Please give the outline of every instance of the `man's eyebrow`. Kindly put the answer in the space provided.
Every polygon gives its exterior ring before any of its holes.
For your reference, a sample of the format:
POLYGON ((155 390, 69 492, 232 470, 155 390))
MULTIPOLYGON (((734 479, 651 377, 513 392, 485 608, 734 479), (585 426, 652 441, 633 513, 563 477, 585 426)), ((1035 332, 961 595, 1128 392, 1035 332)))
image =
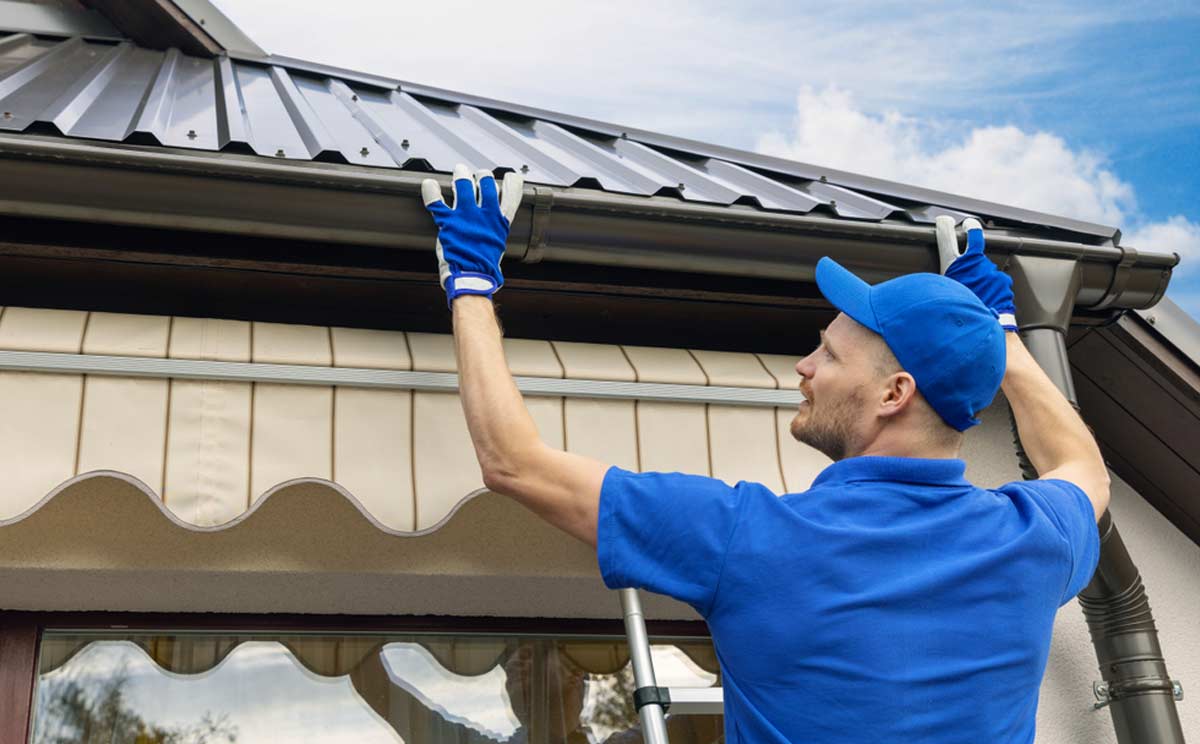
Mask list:
POLYGON ((836 352, 832 348, 827 339, 825 332, 821 329, 819 332, 820 339, 822 344, 825 345, 827 351, 833 356, 837 356, 836 352))

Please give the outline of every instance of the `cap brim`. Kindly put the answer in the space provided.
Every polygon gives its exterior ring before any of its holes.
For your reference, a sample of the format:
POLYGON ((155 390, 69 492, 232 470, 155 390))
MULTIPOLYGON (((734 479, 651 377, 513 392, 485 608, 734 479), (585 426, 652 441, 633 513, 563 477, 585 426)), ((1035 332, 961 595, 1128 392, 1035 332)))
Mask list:
POLYGON ((829 257, 821 257, 816 267, 816 281, 819 289, 826 299, 839 310, 864 326, 877 333, 883 333, 871 305, 870 294, 872 287, 829 257))

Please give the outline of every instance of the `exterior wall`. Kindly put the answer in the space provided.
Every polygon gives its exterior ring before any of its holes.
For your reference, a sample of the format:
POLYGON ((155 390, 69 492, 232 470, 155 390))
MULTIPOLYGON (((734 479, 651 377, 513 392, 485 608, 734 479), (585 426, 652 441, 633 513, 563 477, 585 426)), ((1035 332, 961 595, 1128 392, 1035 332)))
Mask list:
MULTIPOLYGON (((1114 521, 1146 585, 1170 676, 1183 683, 1185 698, 1177 706, 1186 738, 1200 741, 1200 632, 1200 549, 1130 487, 1114 476, 1111 507, 1114 521)), ((1088 629, 1077 600, 1073 600, 1059 610, 1040 696, 1037 725, 1037 744, 1115 744, 1117 740, 1108 710, 1093 710, 1092 682, 1101 679, 1088 629)), ((1021 477, 1011 442, 1008 407, 1001 397, 984 415, 983 424, 970 432, 963 455, 968 460, 968 477, 977 484, 990 487, 1021 477)))

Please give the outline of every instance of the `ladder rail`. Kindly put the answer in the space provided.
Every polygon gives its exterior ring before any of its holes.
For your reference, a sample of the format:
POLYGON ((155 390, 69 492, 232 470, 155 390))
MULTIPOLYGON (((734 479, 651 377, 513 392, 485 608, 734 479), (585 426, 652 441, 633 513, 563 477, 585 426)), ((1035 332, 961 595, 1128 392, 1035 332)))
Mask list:
POLYGON ((668 744, 665 714, 668 707, 678 714, 723 714, 723 690, 719 688, 659 688, 656 680, 649 641, 639 595, 636 589, 624 588, 619 591, 635 680, 635 702, 637 706, 645 744, 668 744))
MULTIPOLYGON (((635 689, 644 689, 657 688, 643 612, 637 590, 631 587, 619 590, 635 681, 635 689)), ((663 705, 656 703, 647 703, 638 709, 644 744, 668 744, 663 705)))

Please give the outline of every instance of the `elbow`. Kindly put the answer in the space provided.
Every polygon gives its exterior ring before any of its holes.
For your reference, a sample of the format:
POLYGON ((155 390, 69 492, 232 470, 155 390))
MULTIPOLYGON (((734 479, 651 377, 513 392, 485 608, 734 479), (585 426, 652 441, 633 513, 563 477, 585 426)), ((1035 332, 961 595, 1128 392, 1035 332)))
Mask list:
POLYGON ((517 469, 508 461, 498 458, 490 458, 486 460, 481 459, 480 464, 483 483, 488 490, 505 495, 510 492, 511 485, 518 477, 517 469))
POLYGON ((522 463, 527 462, 529 458, 519 456, 517 453, 510 453, 503 456, 498 455, 486 458, 480 458, 480 465, 484 486, 489 490, 502 495, 511 496, 515 494, 522 477, 526 469, 522 463))

